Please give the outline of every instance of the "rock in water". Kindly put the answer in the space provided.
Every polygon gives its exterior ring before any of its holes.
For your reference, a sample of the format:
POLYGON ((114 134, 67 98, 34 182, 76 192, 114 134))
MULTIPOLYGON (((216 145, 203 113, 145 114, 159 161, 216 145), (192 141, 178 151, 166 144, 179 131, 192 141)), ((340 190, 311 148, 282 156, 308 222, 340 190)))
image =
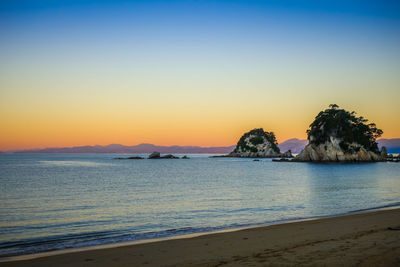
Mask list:
POLYGON ((387 158, 388 154, 387 155, 387 150, 385 146, 384 145, 381 149, 381 157, 383 158, 387 158))
POLYGON ((119 160, 128 159, 143 159, 143 157, 137 156, 133 156, 131 157, 130 157, 125 158, 121 157, 114 158, 119 160))
POLYGON ((317 116, 307 132, 309 143, 293 161, 333 162, 358 162, 381 161, 386 159, 386 149, 382 149, 382 152, 379 151, 376 140, 384 132, 376 127, 374 123, 367 124, 367 120, 362 117, 357 117, 354 112, 349 112, 343 109, 338 109, 338 105, 330 105, 330 108, 320 112, 317 116))
POLYGON ((148 159, 156 159, 160 158, 160 153, 155 151, 156 152, 151 153, 148 157, 148 159))
POLYGON ((166 159, 177 159, 180 157, 177 157, 171 154, 167 154, 167 155, 161 157, 161 158, 166 159))
POLYGON ((254 129, 244 134, 240 139, 234 151, 227 156, 234 157, 278 157, 281 155, 277 143, 275 136, 273 132, 266 132, 261 128, 257 129, 254 129))
POLYGON ((289 150, 281 154, 281 157, 286 158, 293 158, 293 156, 291 150, 289 150))
POLYGON ((155 152, 151 153, 148 157, 148 159, 177 159, 180 158, 171 154, 166 154, 168 155, 161 156, 159 152, 155 152))

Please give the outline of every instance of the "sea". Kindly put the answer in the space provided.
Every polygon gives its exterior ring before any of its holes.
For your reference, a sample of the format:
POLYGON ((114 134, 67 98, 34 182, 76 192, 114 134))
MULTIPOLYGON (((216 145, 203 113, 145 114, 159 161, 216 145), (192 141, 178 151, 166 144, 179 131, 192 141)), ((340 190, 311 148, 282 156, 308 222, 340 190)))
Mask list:
POLYGON ((113 154, 0 154, 0 258, 73 248, 78 248, 170 237, 273 224, 400 206, 400 163, 386 162, 350 164, 326 164, 283 162, 274 162, 270 159, 226 158, 212 158, 208 155, 188 155, 191 159, 161 159, 119 160, 114 158, 133 156, 113 154))

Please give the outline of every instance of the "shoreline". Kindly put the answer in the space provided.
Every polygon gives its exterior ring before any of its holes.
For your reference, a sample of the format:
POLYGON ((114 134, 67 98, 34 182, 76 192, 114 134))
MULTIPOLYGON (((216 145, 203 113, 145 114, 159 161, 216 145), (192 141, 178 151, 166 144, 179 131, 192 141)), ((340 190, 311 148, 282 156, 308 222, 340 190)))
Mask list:
POLYGON ((245 225, 234 227, 228 227, 216 230, 195 232, 183 234, 151 238, 147 238, 129 241, 123 241, 111 243, 107 243, 96 245, 59 249, 42 251, 35 253, 22 254, 7 256, 0 256, 0 263, 7 262, 33 259, 52 256, 93 250, 106 249, 151 243, 172 240, 192 238, 208 235, 223 233, 234 232, 249 229, 267 227, 277 225, 282 225, 316 220, 333 218, 357 214, 396 209, 400 209, 400 202, 382 206, 362 209, 331 215, 325 215, 310 217, 286 219, 254 224, 245 225))
MULTIPOLYGON (((331 224, 335 221, 344 221, 353 220, 362 217, 369 217, 371 222, 377 219, 381 221, 388 219, 385 217, 393 217, 396 219, 391 221, 392 224, 382 228, 377 225, 368 226, 371 228, 377 228, 381 231, 387 230, 387 227, 400 227, 400 207, 397 205, 392 206, 355 211, 337 215, 316 217, 289 221, 237 228, 226 229, 212 232, 195 233, 191 234, 152 239, 148 239, 117 243, 107 244, 97 246, 59 250, 0 258, 0 265, 11 266, 23 266, 27 264, 31 266, 47 266, 63 264, 64 260, 73 261, 77 264, 83 260, 85 265, 92 262, 92 260, 86 261, 84 259, 101 258, 104 260, 104 254, 114 257, 121 258, 125 251, 147 250, 148 259, 143 261, 143 265, 153 262, 154 265, 164 265, 165 260, 169 261, 173 264, 180 264, 179 250, 170 249, 171 245, 176 244, 180 246, 185 243, 197 243, 201 240, 207 241, 206 248, 213 246, 207 244, 212 240, 218 243, 226 243, 226 239, 231 240, 235 236, 240 236, 255 232, 260 234, 278 229, 277 235, 288 235, 284 232, 291 232, 289 228, 304 226, 308 228, 314 224, 331 224), (169 257, 158 255, 160 251, 171 250, 166 255, 177 255, 169 257), (154 251, 156 255, 150 256, 154 251)), ((204 252, 204 244, 185 256, 185 260, 195 260, 188 265, 197 264, 196 260, 199 256, 199 252, 204 259, 213 260, 211 256, 219 250, 204 252)), ((239 252, 242 250, 247 251, 249 247, 243 247, 243 242, 237 240, 231 245, 236 247, 235 251, 239 252)), ((145 254, 142 253, 133 258, 127 259, 126 265, 138 264, 137 260, 141 259, 145 254)), ((393 249, 400 252, 400 238, 398 238, 399 242, 393 249)), ((293 240, 285 240, 288 242, 296 242, 295 233, 292 231, 293 240)), ((397 232, 397 237, 400 237, 400 231, 389 231, 392 232, 397 232)), ((311 237, 313 235, 313 229, 309 229, 311 237)), ((368 231, 377 231, 377 229, 369 229, 368 231)), ((105 266, 114 263, 108 262, 105 266)), ((256 252, 260 249, 253 248, 256 252)), ((228 255, 230 250, 225 251, 228 255)), ((219 260, 218 256, 214 260, 219 260)), ((121 265, 120 261, 117 265, 121 265)))

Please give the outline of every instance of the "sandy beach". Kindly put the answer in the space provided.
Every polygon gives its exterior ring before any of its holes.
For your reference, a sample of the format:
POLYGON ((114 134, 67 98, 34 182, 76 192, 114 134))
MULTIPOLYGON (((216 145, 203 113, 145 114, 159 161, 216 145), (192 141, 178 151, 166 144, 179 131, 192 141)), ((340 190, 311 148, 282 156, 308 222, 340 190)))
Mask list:
POLYGON ((236 231, 210 234, 189 238, 185 238, 102 249, 96 249, 43 257, 32 259, 0 263, 1 266, 223 266, 317 266, 400 266, 400 231, 395 229, 400 227, 400 208, 383 210, 305 221, 245 229, 236 231))

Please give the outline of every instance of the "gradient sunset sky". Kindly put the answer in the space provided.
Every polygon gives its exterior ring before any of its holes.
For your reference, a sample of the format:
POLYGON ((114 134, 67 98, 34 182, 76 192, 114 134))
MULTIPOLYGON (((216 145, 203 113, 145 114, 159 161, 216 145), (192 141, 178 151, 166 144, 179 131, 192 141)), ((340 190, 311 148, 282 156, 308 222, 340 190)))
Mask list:
POLYGON ((137 1, 14 1, 1 0, 0 8, 0 150, 120 143, 126 145, 138 144, 222 146, 235 144, 244 132, 259 127, 275 132, 279 142, 291 138, 306 138, 305 131, 320 110, 333 103, 365 117, 384 130, 383 138, 400 138, 400 1, 137 1))

